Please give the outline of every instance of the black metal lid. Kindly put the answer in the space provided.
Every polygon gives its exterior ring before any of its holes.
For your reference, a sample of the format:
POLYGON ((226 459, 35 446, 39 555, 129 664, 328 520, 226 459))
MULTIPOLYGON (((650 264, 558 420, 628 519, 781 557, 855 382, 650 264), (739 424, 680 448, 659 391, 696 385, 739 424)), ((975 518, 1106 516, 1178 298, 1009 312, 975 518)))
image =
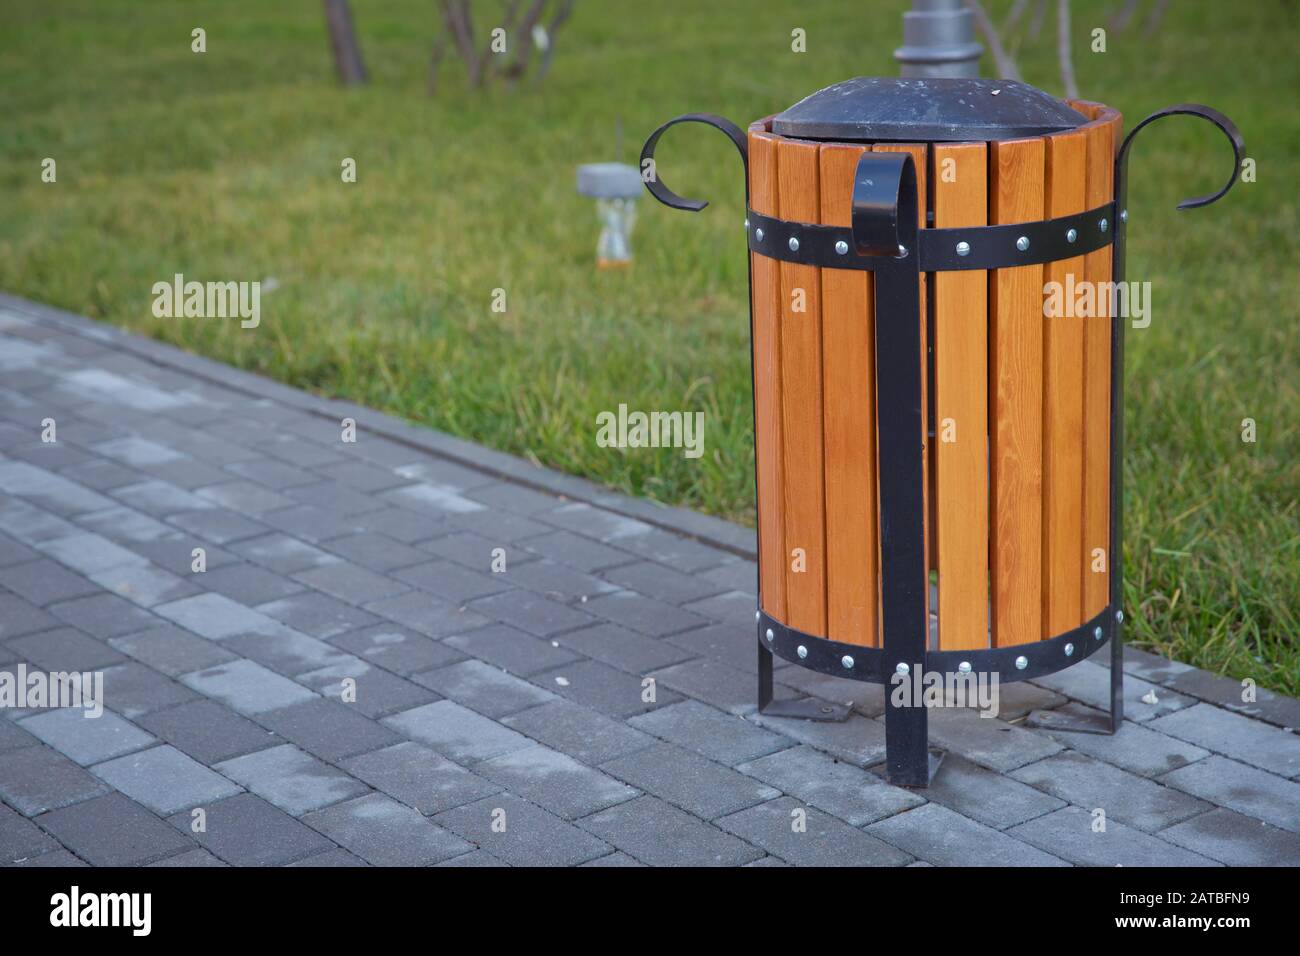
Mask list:
POLYGON ((844 141, 989 141, 1038 136, 1075 128, 1087 122, 1084 116, 1041 90, 1018 81, 968 78, 928 78, 922 79, 857 77, 816 92, 773 118, 772 131, 793 138, 844 141))

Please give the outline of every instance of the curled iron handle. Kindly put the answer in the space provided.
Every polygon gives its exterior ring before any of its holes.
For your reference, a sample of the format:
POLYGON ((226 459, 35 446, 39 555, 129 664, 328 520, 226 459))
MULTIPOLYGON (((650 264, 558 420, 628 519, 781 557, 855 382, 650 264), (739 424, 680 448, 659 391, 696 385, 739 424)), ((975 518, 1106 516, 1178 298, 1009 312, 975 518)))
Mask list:
POLYGON ((719 115, 703 113, 690 113, 673 118, 656 129, 646 141, 641 152, 640 163, 643 179, 648 190, 657 200, 670 207, 693 212, 701 211, 709 205, 707 201, 684 198, 673 192, 659 177, 657 164, 654 165, 654 173, 649 179, 645 179, 647 159, 655 164, 654 155, 659 139, 666 130, 677 124, 687 122, 698 122, 715 128, 727 135, 738 150, 745 166, 746 192, 748 196, 748 145, 746 135, 739 127, 719 115))
POLYGON ((852 196, 852 235, 856 253, 862 256, 888 256, 900 258, 910 254, 917 255, 918 205, 916 169, 911 155, 904 152, 866 152, 860 158, 855 171, 852 196))
POLYGON ((1217 127, 1230 141, 1234 151, 1234 166, 1230 177, 1225 185, 1217 192, 1184 200, 1178 204, 1178 209, 1187 209, 1201 207, 1214 203, 1225 195, 1237 181, 1245 149, 1243 136, 1238 128, 1227 116, 1212 108, 1200 104, 1187 103, 1170 106, 1153 113, 1141 120, 1129 133, 1122 143, 1116 158, 1116 173, 1118 181, 1123 182, 1129 147, 1139 131, 1156 120, 1172 115, 1188 115, 1205 119, 1217 127))

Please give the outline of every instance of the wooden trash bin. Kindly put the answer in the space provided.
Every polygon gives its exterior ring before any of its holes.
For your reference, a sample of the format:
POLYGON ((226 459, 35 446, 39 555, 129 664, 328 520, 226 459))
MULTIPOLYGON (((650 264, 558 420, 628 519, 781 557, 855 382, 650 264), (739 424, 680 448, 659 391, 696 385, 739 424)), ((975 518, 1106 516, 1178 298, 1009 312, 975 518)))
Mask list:
MULTIPOLYGON (((983 679, 994 684, 1050 674, 1111 645, 1111 713, 1105 722, 1076 721, 1072 729, 1113 733, 1121 719, 1121 488, 1123 327, 1113 290, 1124 279, 1125 163, 1133 133, 1158 117, 1182 113, 1209 119, 1227 135, 1235 150, 1233 176, 1220 192, 1182 204, 1206 206, 1234 184, 1245 147, 1232 121, 1205 106, 1181 105, 1151 115, 1122 140, 1120 113, 1102 104, 1061 100, 1011 81, 859 78, 827 88, 744 131, 718 116, 691 113, 664 124, 645 142, 641 170, 651 193, 671 207, 697 211, 707 204, 675 195, 658 175, 654 151, 664 131, 680 122, 703 122, 726 132, 746 160, 759 571, 759 706, 766 714, 843 720, 848 710, 816 701, 772 701, 772 654, 824 674, 886 684, 887 778, 906 786, 927 786, 941 757, 929 752, 925 702, 907 691, 937 673, 948 688, 983 679)), ((1043 725, 1067 726, 1049 711, 1043 725)))

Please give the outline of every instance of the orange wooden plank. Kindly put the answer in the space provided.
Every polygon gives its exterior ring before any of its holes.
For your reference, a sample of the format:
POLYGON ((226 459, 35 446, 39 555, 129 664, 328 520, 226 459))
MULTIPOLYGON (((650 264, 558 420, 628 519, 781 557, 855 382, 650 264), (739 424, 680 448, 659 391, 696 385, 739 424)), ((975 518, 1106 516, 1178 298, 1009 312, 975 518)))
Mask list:
MULTIPOLYGON (((934 443, 936 520, 935 529, 939 569, 939 646, 941 650, 980 649, 989 646, 988 475, 988 351, 987 271, 937 272, 933 278, 936 439, 934 443)), ((985 143, 935 144, 933 190, 936 229, 987 225, 987 148, 985 143)))
MULTIPOLYGON (((780 268, 781 377, 782 390, 785 511, 786 623, 796 628, 822 637, 826 632, 826 587, 822 396, 820 272, 819 268, 781 261, 780 268)), ((816 224, 820 216, 818 144, 777 139, 777 164, 780 218, 816 224)))
MULTIPOLYGON (((1086 281, 1084 256, 1044 264, 1044 311, 1063 312, 1044 317, 1043 442, 1043 591, 1042 636, 1046 638, 1072 629, 1082 624, 1083 459, 1084 318, 1075 314, 1073 291, 1086 281)), ((1057 218, 1086 210, 1087 133, 1074 131, 1047 137, 1046 218, 1057 218)))
MULTIPOLYGON (((1082 594, 1081 619, 1087 620, 1101 612, 1109 603, 1109 571, 1113 557, 1109 554, 1110 494, 1110 358, 1111 340, 1109 296, 1097 296, 1098 314, 1084 320, 1084 450, 1082 546, 1082 594)), ((1074 104, 1076 109, 1085 109, 1094 120, 1084 128, 1087 137, 1086 206, 1093 209, 1113 198, 1113 157, 1121 136, 1122 118, 1115 110, 1095 104, 1074 104)), ((1085 256, 1085 275, 1095 289, 1112 280, 1112 247, 1106 246, 1085 256)))
MULTIPOLYGON (((752 253, 752 273, 755 442, 760 576, 759 585, 763 610, 779 620, 786 620, 786 595, 784 534, 783 447, 781 400, 780 311, 780 278, 777 260, 752 253)), ((776 137, 764 131, 759 123, 749 130, 750 205, 763 215, 778 216, 777 156, 776 137)))
MULTIPOLYGON (((847 643, 871 645, 878 644, 879 547, 878 543, 875 424, 874 306, 871 272, 825 268, 821 273, 826 519, 827 637, 847 643)), ((820 189, 821 223, 845 227, 851 224, 853 178, 858 162, 866 147, 827 143, 820 148, 820 189)))
MULTIPOLYGON (((928 436, 929 422, 929 385, 928 298, 926 274, 922 274, 920 282, 920 323, 922 363, 921 370, 922 405, 922 433, 921 438, 923 450, 922 467, 923 518, 925 526, 925 568, 936 569, 937 551, 933 543, 934 516, 931 509, 932 499, 931 477, 933 473, 932 452, 928 436)), ((918 196, 918 224, 921 229, 927 226, 929 166, 927 145, 921 144, 888 144, 876 144, 872 149, 877 152, 906 152, 911 154, 916 168, 918 196)), ((930 589, 926 588, 927 618, 930 608, 930 589)))
MULTIPOLYGON (((990 398, 994 405, 990 428, 992 620, 995 647, 1038 641, 1041 627, 1042 382, 1042 266, 1035 265, 994 270, 990 283, 991 297, 990 398)), ((991 218, 994 225, 1043 219, 1045 147, 1042 139, 1000 141, 992 144, 991 181, 991 218)))

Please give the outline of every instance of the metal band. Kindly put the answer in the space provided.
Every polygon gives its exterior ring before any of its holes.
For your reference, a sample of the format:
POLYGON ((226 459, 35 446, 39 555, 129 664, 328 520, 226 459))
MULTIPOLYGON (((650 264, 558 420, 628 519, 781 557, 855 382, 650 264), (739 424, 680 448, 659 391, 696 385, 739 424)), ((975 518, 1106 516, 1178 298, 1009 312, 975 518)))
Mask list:
MULTIPOLYGON (((1105 646, 1114 634, 1116 622, 1112 607, 1107 608, 1077 628, 1048 639, 1027 644, 976 650, 946 651, 925 651, 920 662, 924 672, 963 673, 962 665, 967 663, 972 674, 997 674, 1002 683, 1026 680, 1051 674, 1088 657, 1105 646), (1016 666, 1021 658, 1026 663, 1023 668, 1016 666)), ((844 643, 813 635, 791 628, 760 610, 758 629, 759 644, 775 655, 800 666, 824 674, 871 683, 887 684, 893 679, 900 661, 915 669, 918 661, 901 661, 885 649, 844 643)))
MULTIPOLYGON (((1045 263, 1082 256, 1113 243, 1115 235, 1115 202, 1081 213, 1044 221, 976 227, 920 230, 916 242, 920 249, 920 272, 1000 269, 1045 263)), ((766 257, 815 267, 875 271, 882 263, 898 258, 898 242, 887 246, 875 240, 866 248, 881 250, 870 254, 859 254, 861 230, 783 220, 761 214, 748 210, 748 242, 750 250, 766 257)))

